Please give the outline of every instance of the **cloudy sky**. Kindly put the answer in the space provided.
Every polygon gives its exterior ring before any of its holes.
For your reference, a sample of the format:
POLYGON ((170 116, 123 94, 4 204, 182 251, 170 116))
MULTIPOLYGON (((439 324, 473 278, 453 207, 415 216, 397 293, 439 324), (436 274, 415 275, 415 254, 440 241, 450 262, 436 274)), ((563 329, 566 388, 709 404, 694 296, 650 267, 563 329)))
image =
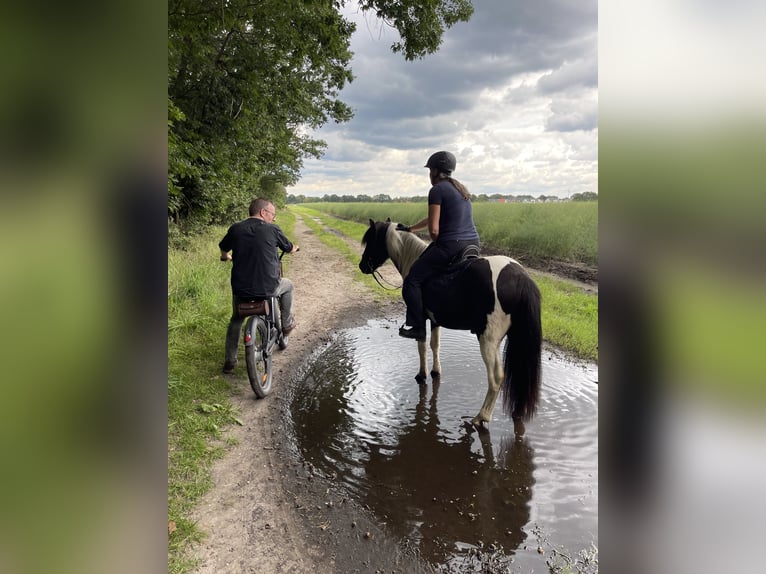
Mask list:
POLYGON ((346 8, 346 17, 358 23, 352 41, 354 81, 345 88, 340 96, 356 113, 350 123, 327 125, 313 134, 329 144, 321 160, 306 160, 300 182, 286 191, 298 195, 373 195, 384 193, 394 197, 425 195, 430 187, 424 164, 430 153, 446 148, 457 156, 456 176, 475 194, 551 195, 565 197, 577 192, 598 191, 597 167, 598 119, 597 0, 474 0, 474 15, 468 23, 460 23, 446 32, 440 51, 416 62, 406 62, 401 54, 393 54, 389 46, 399 38, 395 30, 359 13, 354 6, 346 8))

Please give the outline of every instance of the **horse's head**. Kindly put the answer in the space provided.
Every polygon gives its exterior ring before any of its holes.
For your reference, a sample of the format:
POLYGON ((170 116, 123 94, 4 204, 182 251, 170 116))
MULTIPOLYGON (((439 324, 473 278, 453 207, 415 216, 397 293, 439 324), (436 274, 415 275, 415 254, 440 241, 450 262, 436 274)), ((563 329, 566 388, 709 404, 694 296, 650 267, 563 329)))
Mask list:
POLYGON ((365 247, 359 266, 360 271, 365 274, 371 274, 381 266, 389 257, 386 239, 388 229, 391 224, 389 219, 385 222, 376 222, 370 219, 370 226, 365 233, 362 239, 362 243, 365 247))

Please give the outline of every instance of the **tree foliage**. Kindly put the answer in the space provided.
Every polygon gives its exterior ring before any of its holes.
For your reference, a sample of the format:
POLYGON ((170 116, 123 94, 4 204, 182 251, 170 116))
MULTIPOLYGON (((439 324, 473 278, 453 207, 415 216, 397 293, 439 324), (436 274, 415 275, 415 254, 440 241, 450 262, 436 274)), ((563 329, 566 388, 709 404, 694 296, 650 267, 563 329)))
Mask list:
POLYGON ((441 44, 444 30, 461 21, 468 21, 474 12, 471 0, 359 0, 361 10, 371 12, 397 30, 400 36, 400 40, 391 45, 394 53, 403 53, 407 60, 418 59, 436 51, 441 44))
POLYGON ((351 109, 337 99, 337 94, 351 78, 349 40, 355 26, 342 18, 331 3, 287 0, 228 0, 219 3, 194 0, 169 0, 169 138, 170 156, 169 191, 171 213, 177 218, 207 218, 211 220, 226 218, 264 188, 261 181, 280 182, 283 186, 297 181, 302 157, 319 154, 323 144, 305 135, 305 127, 318 127, 329 120, 346 122, 351 116, 351 109))
POLYGON ((571 196, 571 201, 598 201, 598 193, 587 191, 589 192, 576 193, 571 196))
MULTIPOLYGON (((168 128, 169 165, 168 182, 169 216, 176 221, 222 222, 240 216, 244 207, 255 194, 270 197, 280 206, 285 202, 285 187, 297 182, 304 157, 320 157, 326 144, 307 135, 307 128, 317 128, 329 121, 344 122, 352 118, 352 110, 338 98, 341 90, 352 79, 350 41, 355 25, 341 15, 345 0, 222 0, 218 3, 204 0, 168 0, 168 128)), ((402 39, 391 46, 394 52, 402 52, 407 59, 419 58, 438 49, 443 31, 473 13, 470 0, 359 0, 359 9, 373 13, 399 31, 402 39)))

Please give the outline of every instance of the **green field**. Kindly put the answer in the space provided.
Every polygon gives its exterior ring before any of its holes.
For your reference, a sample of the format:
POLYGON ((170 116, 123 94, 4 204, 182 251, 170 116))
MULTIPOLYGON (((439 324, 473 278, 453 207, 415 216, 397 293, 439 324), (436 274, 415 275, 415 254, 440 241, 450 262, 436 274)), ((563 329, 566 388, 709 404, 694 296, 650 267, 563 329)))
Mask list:
MULTIPOLYGON (((575 356, 587 360, 598 361, 598 295, 588 294, 570 282, 545 276, 530 270, 542 294, 542 313, 543 331, 545 340, 575 356)), ((341 219, 304 204, 297 206, 290 206, 290 210, 301 215, 314 232, 323 242, 345 254, 346 258, 355 264, 359 262, 359 255, 350 248, 342 236, 353 242, 359 242, 369 224, 368 220, 363 223, 341 219)), ((401 291, 384 291, 378 288, 379 295, 401 297, 401 291)), ((357 271, 356 275, 358 279, 363 281, 375 288, 369 276, 364 275, 357 271)), ((325 203, 317 206, 323 208, 330 205, 354 205, 325 203)), ((393 204, 397 206, 406 204, 393 204)))
MULTIPOLYGON (((598 202, 565 202, 535 204, 513 203, 477 203, 473 205, 475 223, 483 245, 487 248, 503 252, 527 265, 542 261, 562 261, 592 267, 598 267, 598 202)), ((411 225, 427 216, 427 206, 423 203, 388 203, 326 203, 302 204, 306 207, 368 225, 369 219, 380 220, 389 219, 411 225)))

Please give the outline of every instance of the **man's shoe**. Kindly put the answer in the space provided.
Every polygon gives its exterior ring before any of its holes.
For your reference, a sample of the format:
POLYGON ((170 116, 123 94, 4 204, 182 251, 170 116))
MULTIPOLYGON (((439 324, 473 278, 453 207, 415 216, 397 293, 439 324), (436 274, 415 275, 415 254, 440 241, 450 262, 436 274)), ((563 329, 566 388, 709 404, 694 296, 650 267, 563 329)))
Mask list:
POLYGON ((237 361, 232 362, 234 363, 225 362, 223 366, 222 372, 225 374, 233 374, 234 370, 235 369, 237 365, 237 361))
POLYGON ((405 325, 399 328, 399 334, 401 337, 419 340, 420 341, 424 341, 426 338, 426 332, 425 327, 408 327, 405 325))
POLYGON ((291 318, 291 320, 289 324, 285 326, 283 326, 282 331, 283 335, 288 335, 297 327, 297 323, 294 318, 291 318))

